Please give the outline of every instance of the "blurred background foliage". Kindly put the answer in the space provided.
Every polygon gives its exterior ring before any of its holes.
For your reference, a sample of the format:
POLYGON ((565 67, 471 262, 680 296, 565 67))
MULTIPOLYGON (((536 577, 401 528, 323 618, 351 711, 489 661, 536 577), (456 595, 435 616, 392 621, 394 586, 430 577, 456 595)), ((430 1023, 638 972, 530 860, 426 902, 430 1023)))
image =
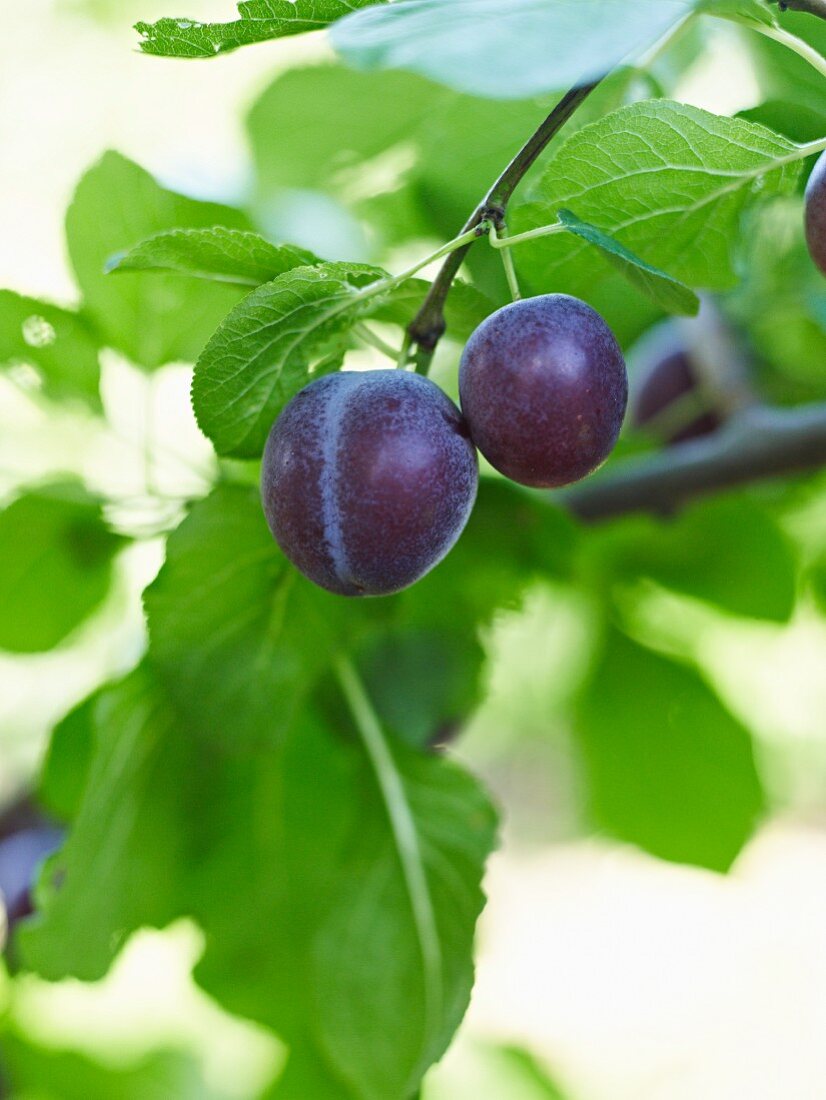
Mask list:
MULTIPOLYGON (((425 1082, 423 1099, 544 1100, 810 1095, 822 1072, 824 949, 816 918, 826 910, 823 782, 826 778, 826 475, 813 473, 699 502, 671 517, 636 516, 587 527, 490 477, 464 540, 434 574, 393 604, 376 642, 369 610, 357 659, 388 731, 412 750, 438 742, 485 780, 504 813, 505 848, 491 871, 476 999, 458 1045, 425 1082), (806 1002, 803 1033, 757 1058, 745 1033, 759 1031, 777 1006, 806 1002), (724 983, 723 1005, 738 1022, 710 1044, 718 1015, 700 1010, 724 983), (778 966, 791 972, 776 991, 771 978, 778 966), (732 928, 743 957, 730 959, 732 928)), ((206 70, 131 56, 130 19, 167 13, 155 0, 41 0, 4 18, 2 130, 9 168, 0 229, 0 475, 0 791, 8 834, 76 819, 90 767, 111 766, 110 803, 125 797, 117 751, 132 729, 123 698, 143 691, 140 672, 99 698, 98 688, 138 666, 147 644, 140 596, 164 559, 164 536, 209 489, 220 467, 191 420, 188 366, 241 290, 150 273, 104 276, 109 257, 163 228, 224 224, 257 230, 325 256, 402 268, 453 233, 547 105, 546 99, 494 104, 400 73, 356 74, 330 59, 323 44, 290 41, 227 58, 206 70), (112 760, 92 759, 101 710, 108 715, 112 760), (66 206, 65 258, 57 214, 66 206)), ((244 862, 246 765, 218 777, 208 750, 159 731, 161 751, 131 762, 143 791, 124 836, 107 837, 105 813, 75 822, 88 874, 75 895, 79 981, 33 923, 9 937, 0 985, 0 1085, 13 1097, 266 1097, 276 1086, 286 1053, 270 1028, 240 943, 192 976, 208 939, 239 922, 233 903, 257 873, 244 862), (179 852, 164 850, 167 832, 188 845, 187 818, 207 806, 230 841, 219 904, 206 877, 187 886, 193 921, 179 917, 179 852), (94 921, 131 932, 95 956, 94 921), (27 940, 49 982, 23 967, 27 940), (190 791, 179 791, 176 768, 198 775, 190 791)), ((826 398, 826 283, 809 261, 801 234, 803 177, 796 192, 750 210, 735 261, 740 281, 713 300, 750 364, 749 384, 758 396, 782 405, 826 398)), ((777 44, 728 26, 698 20, 644 74, 624 69, 605 83, 567 127, 567 134, 623 104, 659 94, 761 122, 800 142, 824 133, 826 96, 803 62, 777 44)), ((197 592, 236 552, 262 536, 251 524, 254 472, 222 461, 228 498, 194 505, 147 600, 148 617, 175 619, 174 570, 197 592)), ((228 677, 205 687, 202 667, 180 656, 198 632, 217 632, 241 592, 229 587, 213 610, 195 599, 169 649, 153 655, 156 674, 206 713, 231 708, 242 731, 278 695, 277 671, 252 701, 229 673, 243 666, 246 645, 222 637, 217 655, 228 677)), ((662 316, 626 282, 602 283, 598 304, 625 342, 635 388, 647 366, 645 339, 662 316)), ((499 257, 478 247, 467 265, 474 282, 497 303, 507 298, 499 257)), ((334 692, 321 690, 311 705, 336 731, 338 754, 351 735, 334 692)), ((434 377, 455 396, 458 343, 443 342, 434 377)), ((788 25, 826 53, 826 26, 790 15, 788 25)), ((649 432, 628 430, 617 459, 659 446, 649 432)), ((561 268, 555 289, 582 289, 583 272, 561 268)), ((659 338, 684 339, 691 329, 666 321, 659 338)), ((294 646, 318 648, 301 618, 294 646)), ((350 356, 364 368, 380 361, 363 347, 350 356)), ((47 872, 37 887, 47 904, 56 888, 47 872)), ((227 14, 206 2, 198 17, 227 14)), ((251 599, 265 581, 249 575, 251 599)))

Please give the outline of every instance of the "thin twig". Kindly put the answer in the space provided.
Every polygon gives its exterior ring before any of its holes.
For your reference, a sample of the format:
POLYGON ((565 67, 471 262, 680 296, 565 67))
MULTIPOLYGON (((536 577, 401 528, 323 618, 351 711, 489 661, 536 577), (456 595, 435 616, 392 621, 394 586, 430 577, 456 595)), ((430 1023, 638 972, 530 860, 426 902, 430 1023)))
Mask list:
MULTIPOLYGON (((468 233, 488 221, 498 228, 502 226, 507 205, 514 191, 529 169, 552 139, 599 83, 595 81, 574 88, 562 98, 493 184, 479 205, 463 227, 462 234, 468 233)), ((417 371, 426 374, 434 351, 445 330, 444 307, 450 288, 473 241, 463 247, 451 252, 430 288, 422 307, 407 329, 412 341, 417 347, 417 371)))
POLYGON ((755 406, 743 409, 715 434, 664 450, 650 457, 629 460, 572 488, 551 494, 551 500, 562 503, 583 519, 598 520, 636 512, 669 512, 692 498, 716 491, 826 465, 826 402, 789 409, 755 406))

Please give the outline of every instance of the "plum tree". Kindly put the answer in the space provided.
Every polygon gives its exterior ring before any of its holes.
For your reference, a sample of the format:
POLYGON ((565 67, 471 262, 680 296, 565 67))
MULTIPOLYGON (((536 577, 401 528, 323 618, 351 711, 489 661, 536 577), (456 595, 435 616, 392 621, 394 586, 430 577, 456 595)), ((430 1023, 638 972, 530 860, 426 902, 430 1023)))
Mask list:
POLYGON ((579 480, 598 467, 612 450, 619 434, 627 402, 628 383, 623 354, 611 330, 597 312, 580 300, 564 294, 552 294, 511 303, 488 317, 473 333, 464 351, 460 369, 460 398, 474 443, 495 468, 516 482, 535 487, 557 487, 579 480))
POLYGON ((655 429, 666 444, 676 444, 710 434, 722 425, 722 417, 703 394, 695 367, 686 348, 678 344, 665 351, 661 350, 642 368, 640 380, 632 399, 632 421, 635 427, 655 429))
POLYGON ((807 244, 812 259, 822 273, 826 274, 826 152, 823 152, 817 161, 808 181, 805 194, 805 227, 807 244))
POLYGON ((444 557, 462 532, 474 504, 479 479, 476 454, 461 412, 437 385, 422 376, 394 370, 335 373, 310 384, 286 406, 272 428, 265 448, 262 472, 262 501, 271 532, 287 557, 313 582, 340 595, 381 595, 397 592, 419 579, 444 557))

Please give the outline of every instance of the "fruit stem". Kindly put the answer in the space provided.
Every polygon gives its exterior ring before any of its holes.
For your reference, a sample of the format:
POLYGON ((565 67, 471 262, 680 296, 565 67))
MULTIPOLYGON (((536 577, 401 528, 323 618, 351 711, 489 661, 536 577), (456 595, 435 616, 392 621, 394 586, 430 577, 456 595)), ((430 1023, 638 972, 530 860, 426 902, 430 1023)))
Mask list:
POLYGON ((508 237, 490 235, 490 243, 496 250, 509 250, 514 246, 527 241, 556 234, 565 231, 566 226, 558 222, 508 237))
POLYGON ((405 881, 422 954, 428 1037, 432 1037, 438 1028, 442 1012, 442 952, 429 884, 426 876, 417 826, 399 770, 367 691, 353 663, 345 657, 339 655, 334 662, 334 670, 374 772, 391 825, 402 871, 405 881))
POLYGON ((393 347, 387 343, 371 329, 361 323, 354 327, 354 332, 358 339, 368 346, 374 348, 393 361, 398 363, 402 354, 401 350, 393 347))
POLYGON ((512 254, 506 247, 501 245, 500 241, 506 236, 506 226, 502 225, 501 239, 495 225, 491 222, 489 232, 490 244, 495 248, 502 247, 501 256, 506 277, 513 301, 519 301, 522 297, 521 290, 519 285, 512 254))
MULTIPOLYGON (((481 223, 490 220, 498 229, 503 225, 507 205, 514 191, 525 175, 553 138, 601 81, 597 80, 571 89, 557 104, 496 180, 463 228, 462 235, 479 229, 481 223)), ((432 284, 420 310, 407 329, 412 341, 417 347, 416 360, 418 372, 427 374, 435 349, 445 330, 444 307, 450 288, 473 241, 480 233, 474 232, 468 243, 451 253, 432 284)))

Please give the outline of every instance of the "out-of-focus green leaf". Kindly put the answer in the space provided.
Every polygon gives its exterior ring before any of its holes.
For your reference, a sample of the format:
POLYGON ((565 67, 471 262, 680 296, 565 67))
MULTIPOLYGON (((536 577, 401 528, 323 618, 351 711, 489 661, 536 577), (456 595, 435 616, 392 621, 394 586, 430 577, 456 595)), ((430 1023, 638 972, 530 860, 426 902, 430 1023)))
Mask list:
POLYGON ((110 588, 113 557, 123 545, 123 540, 109 531, 103 521, 99 502, 89 497, 77 485, 57 484, 29 491, 0 513, 0 648, 19 653, 41 652, 58 645, 100 605, 110 588))
POLYGON ((245 216, 230 207, 193 200, 164 189, 144 169, 117 153, 109 152, 83 176, 67 214, 66 228, 70 258, 84 297, 84 306, 99 331, 102 342, 114 347, 139 365, 150 370, 176 360, 193 362, 220 320, 239 299, 240 289, 222 285, 206 286, 173 276, 137 273, 113 279, 104 270, 112 256, 130 249, 156 233, 175 228, 250 228, 245 216))
POLYGON ((775 25, 777 21, 773 11, 764 0, 701 0, 697 11, 734 21, 746 23, 757 23, 770 26, 775 25))
POLYGON ((276 246, 257 234, 247 231, 216 227, 208 229, 182 229, 163 232, 147 239, 126 253, 112 258, 106 265, 110 272, 146 271, 171 272, 221 282, 256 287, 296 267, 311 265, 319 261, 310 252, 288 245, 276 246))
MULTIPOLYGON (((197 765, 193 759, 194 743, 156 692, 148 675, 141 668, 119 685, 101 694, 95 705, 93 720, 94 752, 82 798, 64 848, 53 857, 38 891, 38 901, 46 907, 37 916, 17 930, 22 962, 52 981, 71 975, 90 982, 101 978, 130 933, 145 925, 163 927, 181 914, 180 899, 188 857, 194 857, 193 834, 198 824, 182 821, 182 804, 190 774, 197 765)), ((201 815, 209 811, 207 802, 200 809, 201 815)))
POLYGON ((96 408, 100 407, 99 384, 99 340, 91 326, 77 313, 5 290, 0 290, 0 365, 11 366, 20 363, 28 363, 36 368, 47 393, 55 398, 81 398, 96 408))
POLYGON ((260 457, 272 423, 287 401, 309 382, 311 369, 316 377, 340 366, 347 346, 347 333, 354 323, 381 303, 381 295, 365 294, 365 289, 385 276, 381 270, 360 265, 324 264, 292 270, 253 291, 229 314, 205 348, 197 363, 192 390, 193 406, 200 426, 220 454, 241 457, 260 457))
POLYGON ((826 555, 823 555, 814 565, 809 572, 809 580, 812 586, 813 593, 821 609, 826 613, 826 555))
POLYGON ((691 290, 678 280, 641 259, 610 235, 583 221, 570 211, 560 209, 558 217, 565 229, 601 250, 609 261, 637 288, 650 298, 660 307, 670 313, 693 315, 699 311, 699 299, 691 290))
POLYGON ((10 1095, 21 1100, 112 1100, 168 1100, 220 1100, 219 1094, 207 1086, 196 1063, 186 1054, 179 1052, 160 1052, 149 1055, 135 1063, 114 1067, 100 1063, 79 1052, 41 1046, 19 1032, 9 1029, 0 1034, 0 1064, 12 1090, 10 1095))
POLYGON ((291 1054, 285 1070, 271 1088, 267 1090, 262 1100, 304 1100, 308 1097, 322 1097, 326 1100, 354 1100, 353 1094, 340 1079, 335 1076, 319 1051, 309 1041, 296 1045, 291 1054))
POLYGON ((703 600, 732 614, 780 622, 788 621, 794 608, 796 589, 796 561, 790 541, 768 511, 745 497, 715 499, 696 504, 672 519, 632 517, 593 534, 589 550, 603 560, 614 578, 626 581, 645 577, 673 590, 703 600))
POLYGON ((823 136, 826 113, 820 114, 808 106, 803 106, 791 100, 772 99, 765 101, 757 106, 741 111, 737 116, 758 124, 779 133, 796 142, 802 143, 814 141, 823 136))
POLYGON ((140 47, 145 53, 168 57, 187 58, 203 58, 234 50, 242 46, 322 29, 344 16, 366 6, 384 2, 384 0, 243 0, 238 6, 239 20, 223 23, 202 23, 188 19, 164 18, 153 24, 141 22, 135 26, 141 37, 140 47))
POLYGON ((253 105, 246 123, 254 157, 258 198, 270 198, 282 188, 313 189, 341 195, 354 168, 358 168, 400 146, 410 145, 422 123, 450 93, 414 76, 401 73, 361 74, 339 65, 327 64, 292 70, 278 76, 253 105))
POLYGON ((753 212, 747 222, 742 281, 725 302, 726 310, 747 338, 758 363, 761 388, 770 399, 779 403, 791 403, 822 398, 826 392, 826 282, 809 255, 802 230, 804 216, 801 196, 775 200, 753 212))
MULTIPOLYGON (((726 118, 670 101, 651 101, 625 107, 574 134, 560 150, 533 191, 533 200, 515 210, 512 231, 522 231, 556 222, 560 208, 575 208, 578 216, 613 236, 636 254, 689 285, 723 289, 735 282, 734 258, 740 217, 758 198, 793 190, 800 168, 798 147, 784 138, 745 120, 726 118)), ((552 287, 588 297, 601 279, 600 270, 582 258, 585 244, 564 233, 521 245, 515 254, 518 270, 533 287, 552 287)))
POLYGON ((481 699, 481 671, 484 655, 479 636, 479 627, 487 618, 480 614, 478 619, 462 620, 460 627, 453 631, 392 627, 382 632, 367 645, 358 665, 369 688, 376 709, 388 730, 399 740, 415 748, 422 748, 452 734, 469 716, 481 699))
POLYGON ((377 825, 361 831, 347 852, 336 898, 319 933, 314 952, 323 1046, 333 1064, 358 1096, 370 1100, 409 1097, 430 1065, 441 1057, 465 1012, 473 983, 472 953, 474 924, 482 907, 481 872, 494 840, 494 814, 475 782, 451 764, 402 752, 395 759, 418 839, 422 871, 434 917, 434 941, 430 948, 423 942, 407 884, 400 870, 398 849, 377 825), (365 1036, 364 1020, 380 1021, 390 1016, 396 1026, 365 1036), (391 919, 377 920, 376 905, 391 919), (435 957, 423 960, 423 952, 430 950, 435 957), (423 976, 431 969, 431 983, 423 976))
POLYGON ((427 1077, 421 1100, 452 1100, 459 1095, 472 1095, 475 1100, 501 1100, 504 1096, 509 1100, 566 1100, 566 1097, 544 1068, 528 1051, 514 1046, 500 1046, 478 1042, 470 1043, 466 1040, 459 1055, 437 1068, 427 1077))
POLYGON ((168 543, 166 564, 144 595, 150 631, 150 659, 180 710, 197 724, 203 735, 240 748, 257 741, 278 741, 318 675, 325 668, 339 639, 345 603, 305 581, 282 556, 267 528, 256 489, 224 485, 196 505, 168 543))
POLYGON ((494 812, 476 783, 448 762, 395 748, 382 765, 395 773, 395 798, 403 800, 416 841, 404 858, 415 861, 432 915, 431 939, 424 941, 380 788, 362 744, 325 731, 306 708, 282 745, 234 752, 176 714, 144 668, 104 694, 95 708, 95 757, 74 828, 53 872, 54 884, 40 916, 19 932, 25 962, 47 977, 99 977, 130 930, 190 914, 203 927, 208 945, 195 976, 226 1008, 272 1027, 296 1053, 278 1096, 301 1096, 299 1084, 339 1079, 346 1084, 329 1095, 406 1100, 431 1062, 443 1051, 465 1010, 472 980, 472 937, 482 898, 480 882, 484 862, 493 842, 494 812))
POLYGON ((594 824, 620 839, 633 843, 662 858, 723 871, 730 867, 764 811, 764 796, 756 770, 750 737, 694 671, 641 646, 611 629, 579 707, 576 725, 588 805, 594 824))
MULTIPOLYGON (((789 101, 801 110, 814 112, 821 120, 819 136, 823 135, 826 122, 826 100, 823 94, 823 78, 808 61, 778 42, 759 34, 746 34, 743 39, 756 64, 757 74, 765 99, 780 99, 789 101)), ((826 56, 826 23, 809 15, 788 11, 783 14, 783 28, 802 39, 817 50, 821 55, 826 56)))
POLYGON ((38 800, 48 812, 61 821, 71 821, 75 817, 80 805, 95 748, 94 735, 94 717, 98 697, 97 693, 80 703, 53 730, 41 772, 38 788, 38 800))
POLYGON ((694 9, 694 0, 639 0, 630 8, 621 0, 579 0, 573 5, 564 0, 545 0, 540 6, 532 0, 510 0, 504 7, 500 0, 409 0, 356 13, 337 23, 332 32, 332 43, 349 64, 362 69, 391 68, 413 71, 463 92, 503 99, 520 98, 591 81, 650 46, 694 9))

